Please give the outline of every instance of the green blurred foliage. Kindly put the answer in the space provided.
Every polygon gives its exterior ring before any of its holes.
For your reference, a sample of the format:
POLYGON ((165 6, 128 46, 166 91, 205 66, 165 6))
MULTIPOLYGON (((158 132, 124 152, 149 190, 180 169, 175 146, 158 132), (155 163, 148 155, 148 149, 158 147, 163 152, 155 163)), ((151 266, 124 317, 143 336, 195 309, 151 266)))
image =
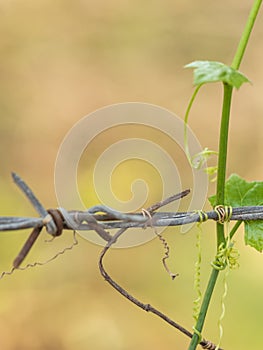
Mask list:
MULTIPOLYGON (((223 0, 217 3, 206 0, 182 2, 176 1, 90 1, 84 0, 0 1, 0 52, 1 58, 0 73, 1 197, 1 215, 35 215, 34 211, 10 181, 10 171, 16 171, 29 183, 47 208, 56 206, 53 177, 56 154, 64 136, 80 118, 96 109, 109 104, 130 101, 148 102, 165 107, 182 116, 192 92, 192 75, 181 67, 196 59, 218 60, 230 64, 252 1, 223 0)), ((99 350, 118 349, 187 349, 188 340, 162 321, 135 308, 104 283, 98 272, 97 259, 101 248, 81 239, 77 248, 44 267, 17 273, 2 280, 0 291, 0 347, 7 350, 60 349, 64 350, 94 348, 99 350)), ((170 280, 161 263, 163 249, 157 239, 137 248, 111 251, 106 262, 108 269, 117 280, 145 302, 150 302, 190 329, 192 325, 193 278, 195 257, 195 229, 183 236, 178 229, 168 229, 165 235, 171 248, 170 267, 181 275, 174 281, 170 280)), ((254 84, 242 87, 234 97, 230 136, 229 173, 236 172, 248 180, 262 179, 262 148, 263 110, 261 93, 263 85, 262 44, 263 24, 258 19, 241 70, 254 84)), ((244 247, 243 238, 241 233, 237 238, 237 245, 241 253, 240 269, 230 274, 223 345, 230 349, 262 349, 261 333, 262 315, 262 256, 244 247)), ((190 125, 204 146, 217 150, 217 142, 222 91, 218 84, 203 88, 190 116, 190 125)), ((136 170, 117 169, 113 183, 114 190, 125 200, 130 196, 130 182, 143 170, 152 189, 159 180, 158 175, 136 163, 136 170)), ((1 270, 7 270, 29 232, 1 233, 1 270)), ((44 260, 72 242, 71 233, 66 233, 51 243, 45 243, 46 236, 40 239, 26 261, 44 260)), ((83 189, 102 146, 120 139, 119 134, 108 134, 102 141, 98 140, 91 145, 91 166, 85 168, 85 153, 80 163, 79 182, 83 189)), ((204 224, 202 282, 205 286, 214 252, 214 224, 204 224)), ((221 281, 210 308, 204 335, 215 342, 218 338, 217 322, 220 312, 222 285, 221 281)), ((183 179, 183 188, 191 187, 191 173, 184 157, 177 159, 183 179)), ((87 205, 96 204, 96 196, 90 183, 82 198, 87 205)), ((168 140, 159 140, 172 155, 174 145, 168 140)), ((153 132, 146 136, 151 140, 160 137, 153 132)), ((158 199, 158 191, 150 201, 158 199)), ((123 137, 129 133, 124 129, 123 137)), ((211 184, 211 195, 215 189, 211 184)))

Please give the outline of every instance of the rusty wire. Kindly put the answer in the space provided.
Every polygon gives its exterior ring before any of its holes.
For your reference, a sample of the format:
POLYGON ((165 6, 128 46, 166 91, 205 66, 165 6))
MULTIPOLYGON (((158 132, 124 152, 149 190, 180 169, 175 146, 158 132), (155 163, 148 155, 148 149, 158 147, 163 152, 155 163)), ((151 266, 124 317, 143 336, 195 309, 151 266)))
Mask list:
MULTIPOLYGON (((175 200, 182 198, 191 192, 186 190, 155 204, 151 208, 152 218, 150 221, 142 212, 134 213, 123 213, 113 209, 104 205, 96 205, 84 211, 78 210, 67 210, 63 208, 52 209, 53 214, 57 213, 62 219, 63 225, 62 229, 71 230, 83 230, 87 231, 97 229, 99 230, 98 234, 102 234, 100 229, 107 230, 124 228, 149 227, 160 227, 186 225, 191 223, 200 222, 200 216, 197 211, 185 212, 156 212, 159 207, 167 204, 175 200)), ((13 173, 12 175, 15 182, 22 190, 33 205, 41 217, 34 217, 0 216, 0 231, 8 231, 25 229, 30 228, 37 228, 46 227, 48 233, 54 236, 58 235, 57 230, 59 225, 55 222, 54 215, 48 210, 44 209, 31 190, 19 176, 13 173)), ((244 206, 242 207, 234 207, 229 221, 238 221, 263 220, 263 206, 244 206)), ((218 213, 215 209, 205 213, 208 220, 218 220, 218 213)), ((105 234, 104 240, 109 241, 111 237, 105 234)))
MULTIPOLYGON (((19 267, 39 235, 44 226, 47 232, 54 237, 60 236, 63 230, 86 231, 93 230, 106 242, 111 241, 112 236, 107 230, 135 228, 178 226, 192 223, 200 221, 200 215, 197 211, 189 212, 157 212, 158 209, 174 201, 182 198, 189 194, 190 190, 183 191, 155 204, 147 209, 151 214, 150 218, 146 216, 143 210, 137 213, 123 213, 113 209, 104 205, 96 205, 84 211, 72 210, 67 210, 64 208, 50 209, 46 210, 26 183, 16 174, 12 173, 13 180, 26 196, 40 216, 41 217, 34 217, 0 216, 0 231, 11 231, 32 228, 33 230, 14 262, 14 268, 19 267)), ((232 213, 229 220, 245 221, 250 220, 263 220, 263 206, 248 206, 246 207, 238 207, 232 208, 232 213)), ((219 220, 217 209, 206 212, 203 212, 208 220, 219 220)))

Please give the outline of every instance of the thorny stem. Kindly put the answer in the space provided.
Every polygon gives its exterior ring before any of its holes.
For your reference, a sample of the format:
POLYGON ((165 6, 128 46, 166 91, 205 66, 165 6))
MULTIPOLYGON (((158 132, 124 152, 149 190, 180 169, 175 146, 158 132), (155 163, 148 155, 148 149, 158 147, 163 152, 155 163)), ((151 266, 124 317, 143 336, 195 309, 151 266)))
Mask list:
MULTIPOLYGON (((224 194, 226 170, 228 135, 231 100, 233 87, 227 84, 224 84, 224 94, 220 133, 218 164, 217 193, 217 204, 224 204, 224 194)), ((232 68, 238 69, 240 65, 253 27, 261 4, 263 0, 255 0, 251 10, 240 41, 232 63, 232 68)), ((203 328, 206 316, 214 288, 219 274, 218 270, 213 269, 210 276, 196 324, 195 328, 200 334, 203 328)), ((225 242, 224 230, 224 226, 218 223, 216 224, 217 230, 217 249, 222 242, 225 242)), ((199 336, 195 333, 192 338, 188 350, 195 350, 199 342, 199 336)), ((237 228, 237 224, 231 236, 233 236, 237 228)))

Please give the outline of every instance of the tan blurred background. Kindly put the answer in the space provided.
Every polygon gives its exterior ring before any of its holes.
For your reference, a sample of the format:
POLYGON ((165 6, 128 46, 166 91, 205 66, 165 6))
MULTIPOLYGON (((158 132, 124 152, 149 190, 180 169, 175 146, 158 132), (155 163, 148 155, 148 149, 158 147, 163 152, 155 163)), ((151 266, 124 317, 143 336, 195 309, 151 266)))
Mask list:
MULTIPOLYGON (((114 103, 132 101, 146 102, 162 106, 182 117, 193 90, 191 72, 182 68, 185 64, 198 59, 209 59, 230 63, 246 20, 252 1, 223 0, 219 2, 211 1, 96 1, 32 1, 0 0, 1 62, 0 66, 1 170, 0 176, 1 196, 1 215, 37 215, 12 183, 9 172, 16 171, 29 183, 46 207, 57 206, 53 183, 56 154, 64 136, 79 119, 98 108, 114 103)), ((122 298, 103 281, 98 272, 97 261, 100 248, 80 238, 79 246, 46 266, 17 273, 0 281, 0 349, 61 349, 65 350, 100 349, 187 349, 188 339, 152 315, 144 313, 122 298)), ((176 229, 169 229, 165 235, 172 250, 169 265, 181 275, 172 283, 161 264, 163 249, 158 240, 136 248, 112 251, 106 259, 108 268, 114 277, 144 302, 153 304, 190 329, 192 325, 193 276, 196 252, 195 229, 184 236, 176 229)), ((228 174, 235 172, 248 180, 262 180, 263 83, 262 46, 263 24, 261 11, 240 70, 254 83, 247 84, 234 94, 230 135, 230 148, 228 162, 228 174)), ((222 345, 226 349, 262 349, 262 292, 263 288, 262 255, 244 245, 241 229, 236 242, 241 254, 240 269, 230 274, 222 345)), ((221 87, 215 84, 202 88, 190 118, 190 124, 203 146, 217 149, 219 123, 222 94, 221 87)), ((9 269, 13 259, 28 235, 26 231, 1 234, 0 256, 1 270, 9 269)), ((49 244, 44 242, 46 236, 40 239, 27 261, 44 260, 73 241, 69 233, 49 244)), ((202 286, 206 284, 214 251, 214 225, 204 224, 202 286)), ((223 291, 221 279, 207 318, 204 336, 216 342, 218 338, 217 322, 220 312, 220 299, 223 291)), ((130 196, 129 185, 122 172, 115 180, 116 192, 121 185, 124 197, 130 196)), ((94 140, 92 155, 99 153, 103 143, 108 144, 117 135, 112 135, 107 139, 94 140)), ((186 160, 180 166, 180 173, 185 174, 183 187, 192 187, 186 160)), ((87 206, 96 204, 96 198, 88 198, 87 206)), ((146 178, 152 177, 146 168, 146 178)), ((82 171, 88 171, 82 163, 82 171)), ((209 191, 214 192, 213 183, 209 191)))

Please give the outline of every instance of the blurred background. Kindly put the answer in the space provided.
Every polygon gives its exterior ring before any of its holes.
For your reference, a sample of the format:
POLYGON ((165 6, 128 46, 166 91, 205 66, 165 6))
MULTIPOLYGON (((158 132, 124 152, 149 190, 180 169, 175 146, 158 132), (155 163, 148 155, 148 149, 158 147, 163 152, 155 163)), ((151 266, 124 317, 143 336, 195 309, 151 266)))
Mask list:
MULTIPOLYGON (((169 109, 182 118, 193 89, 191 71, 182 69, 184 65, 194 60, 204 59, 221 61, 230 65, 251 6, 253 1, 223 0, 217 3, 206 0, 174 1, 132 1, 44 0, 34 1, 0 0, 0 45, 1 59, 0 70, 1 198, 1 215, 37 215, 12 182, 9 172, 16 171, 29 184, 46 207, 57 207, 54 186, 54 166, 59 147, 65 135, 78 120, 97 109, 115 103, 134 101, 151 103, 169 109)), ((99 275, 97 261, 101 248, 79 237, 79 245, 53 262, 42 267, 17 272, 0 280, 0 345, 2 349, 46 349, 79 350, 92 348, 100 350, 116 349, 187 349, 190 340, 154 316, 143 312, 116 293, 99 275)), ((193 326, 192 311, 194 266, 196 259, 196 228, 183 235, 180 230, 171 228, 164 231, 171 250, 169 266, 181 275, 172 282, 161 264, 163 248, 157 239, 136 248, 112 250, 106 258, 106 266, 116 280, 144 302, 152 304, 189 329, 193 326)), ((262 94, 263 86, 262 44, 263 24, 261 11, 240 69, 252 82, 234 93, 229 145, 228 174, 235 172, 248 180, 262 180, 263 114, 262 94)), ((245 247, 242 228, 236 238, 236 244, 240 252, 240 268, 230 273, 222 346, 226 349, 262 349, 263 286, 262 255, 251 248, 245 247)), ((218 84, 211 84, 201 89, 190 117, 190 125, 204 147, 217 150, 222 96, 222 87, 218 84)), ((143 137, 137 129, 128 130, 124 128, 95 139, 80 163, 78 175, 86 206, 97 205, 97 198, 87 177, 92 175, 91 168, 99 154, 112 142, 131 135, 143 137)), ((0 257, 1 271, 10 269, 12 262, 30 231, 0 233, 0 257)), ((44 243, 47 237, 44 233, 25 262, 43 261, 72 243, 70 232, 50 243, 44 243)), ((214 295, 205 326, 204 336, 216 343, 219 335, 217 324, 221 309, 223 286, 221 277, 214 295)), ((206 223, 203 227, 202 288, 206 286, 215 244, 214 224, 206 223)), ((151 192, 146 204, 151 204, 159 198, 159 180, 151 169, 142 164, 135 164, 134 176, 145 174, 145 181, 149 181, 151 192)), ((123 201, 129 199, 131 178, 129 167, 116 172, 113 182, 113 188, 123 201)), ((178 161, 184 189, 192 186, 191 170, 183 154, 178 161)), ((158 139, 158 134, 154 130, 146 136, 153 141, 158 139)), ((173 155, 173 143, 164 140, 168 151, 173 155)), ((209 195, 214 193, 216 185, 210 184, 209 195)))

